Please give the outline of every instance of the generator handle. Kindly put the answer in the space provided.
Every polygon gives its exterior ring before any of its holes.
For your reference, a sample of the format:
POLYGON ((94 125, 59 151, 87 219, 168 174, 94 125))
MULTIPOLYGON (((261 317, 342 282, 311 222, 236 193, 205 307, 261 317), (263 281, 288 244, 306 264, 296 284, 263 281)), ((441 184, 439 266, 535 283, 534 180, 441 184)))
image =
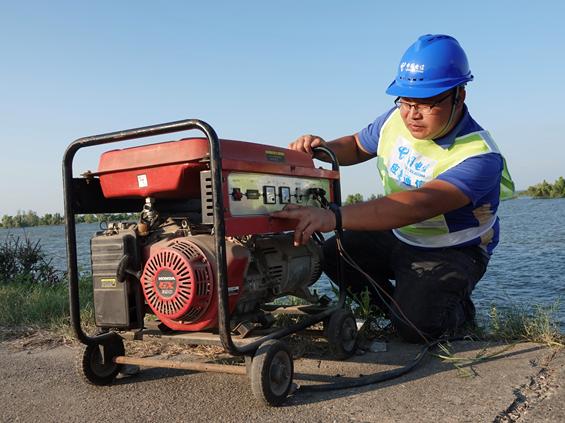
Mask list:
MULTIPOLYGON (((313 152, 321 151, 330 157, 332 164, 332 170, 339 172, 339 162, 336 155, 331 149, 326 146, 321 145, 313 148, 313 152)), ((341 191, 339 179, 334 179, 333 183, 334 203, 341 207, 341 191)))
MULTIPOLYGON (((336 245, 336 257, 338 257, 336 268, 338 277, 337 284, 339 289, 338 294, 338 308, 342 308, 345 304, 346 294, 346 289, 344 283, 344 269, 342 257, 337 242, 336 245)), ((332 170, 339 172, 339 162, 337 157, 333 150, 324 145, 321 145, 313 148, 313 152, 322 151, 330 157, 332 164, 332 170)), ((341 198, 341 188, 339 179, 334 179, 333 183, 334 203, 341 208, 342 203, 341 198)), ((336 237, 339 235, 336 231, 336 237)))
POLYGON ((194 129, 199 130, 204 133, 209 142, 213 191, 215 239, 215 246, 217 261, 216 271, 218 276, 218 296, 220 308, 219 318, 221 338, 225 348, 231 350, 235 348, 227 329, 228 317, 227 269, 225 247, 225 228, 221 173, 221 162, 219 142, 216 132, 209 124, 201 120, 193 119, 183 120, 103 134, 80 138, 71 143, 65 151, 63 161, 63 185, 67 258, 69 285, 69 298, 71 325, 78 340, 87 345, 103 343, 109 341, 118 335, 113 332, 109 332, 94 336, 87 335, 82 328, 80 318, 80 304, 78 284, 78 274, 76 240, 76 228, 74 204, 73 179, 73 160, 77 151, 82 148, 140 138, 194 129))

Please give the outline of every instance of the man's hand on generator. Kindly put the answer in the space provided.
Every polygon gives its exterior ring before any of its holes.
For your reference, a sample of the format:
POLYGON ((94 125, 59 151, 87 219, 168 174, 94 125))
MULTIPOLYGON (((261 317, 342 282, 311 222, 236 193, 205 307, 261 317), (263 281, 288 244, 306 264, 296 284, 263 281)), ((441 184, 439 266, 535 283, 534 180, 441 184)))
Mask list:
POLYGON ((336 226, 336 218, 334 213, 328 209, 290 204, 280 211, 271 213, 270 216, 275 218, 292 219, 298 221, 294 234, 294 246, 303 245, 307 243, 315 231, 326 232, 332 231, 336 226))
POLYGON ((309 134, 307 135, 303 135, 299 137, 293 142, 289 144, 288 148, 294 150, 304 152, 314 156, 313 148, 316 147, 326 145, 326 141, 322 138, 318 136, 309 134))

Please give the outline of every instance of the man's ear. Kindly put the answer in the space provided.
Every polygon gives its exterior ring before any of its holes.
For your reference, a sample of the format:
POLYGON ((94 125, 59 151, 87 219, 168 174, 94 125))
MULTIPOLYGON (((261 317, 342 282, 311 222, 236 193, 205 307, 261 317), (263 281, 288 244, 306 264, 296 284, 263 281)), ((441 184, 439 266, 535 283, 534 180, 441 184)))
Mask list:
POLYGON ((466 91, 464 87, 458 87, 457 90, 455 100, 455 105, 461 105, 464 103, 466 96, 466 91))

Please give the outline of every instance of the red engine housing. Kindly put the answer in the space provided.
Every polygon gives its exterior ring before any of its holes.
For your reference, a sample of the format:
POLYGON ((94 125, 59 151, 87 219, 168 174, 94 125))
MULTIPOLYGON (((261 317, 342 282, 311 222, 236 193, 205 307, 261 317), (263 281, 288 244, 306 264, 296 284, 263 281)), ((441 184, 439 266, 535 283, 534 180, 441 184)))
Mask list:
MULTIPOLYGON (((206 228, 207 233, 213 233, 212 225, 216 223, 214 198, 222 198, 226 243, 228 302, 230 314, 234 311, 244 283, 251 253, 243 246, 229 242, 227 238, 257 234, 269 234, 295 230, 296 222, 292 220, 271 218, 271 213, 293 202, 307 204, 321 188, 329 202, 334 201, 334 181, 339 179, 339 172, 315 167, 312 159, 308 154, 278 147, 232 140, 219 140, 221 163, 220 183, 212 181, 208 139, 191 138, 182 140, 109 151, 102 154, 97 172, 88 176, 98 177, 103 196, 108 199, 145 199, 149 211, 155 211, 160 217, 180 215, 193 212, 192 223, 206 228), (166 208, 177 201, 180 208, 166 208), (197 204, 193 210, 187 204, 197 204), (222 192, 212 192, 219 188, 222 192)), ((146 302, 160 320, 173 330, 195 331, 217 327, 218 302, 215 248, 212 235, 200 235, 174 238, 175 233, 155 230, 151 235, 144 235, 142 258, 144 265, 141 282, 146 302), (153 244, 146 244, 148 239, 156 239, 153 244)), ((200 228, 193 233, 203 233, 200 228)))
MULTIPOLYGON (((215 268, 215 258, 213 254, 213 238, 207 234, 189 237, 181 237, 153 244, 146 251, 147 257, 141 279, 142 288, 147 303, 159 319, 167 326, 174 330, 195 331, 217 327, 218 307, 215 268)), ((243 288, 243 280, 249 261, 249 250, 239 245, 228 242, 226 246, 228 275, 229 308, 231 313, 243 288)))
MULTIPOLYGON (((201 138, 182 139, 182 140, 109 151, 102 154, 97 172, 91 175, 99 177, 104 198, 134 198, 177 199, 183 201, 189 198, 201 198, 200 172, 209 169, 208 157, 209 153, 208 140, 201 138)), ((303 178, 311 178, 323 180, 339 180, 339 172, 331 170, 316 168, 311 157, 304 153, 279 147, 232 140, 220 140, 220 151, 222 163, 222 179, 226 181, 233 172, 247 172, 303 178)), ((226 236, 237 236, 249 234, 272 233, 293 230, 296 222, 289 220, 270 218, 268 214, 251 216, 233 216, 227 206, 224 213, 226 236)), ((228 206, 231 196, 226 183, 224 183, 222 193, 224 205, 228 206)), ((328 201, 334 200, 333 185, 329 184, 328 201)))

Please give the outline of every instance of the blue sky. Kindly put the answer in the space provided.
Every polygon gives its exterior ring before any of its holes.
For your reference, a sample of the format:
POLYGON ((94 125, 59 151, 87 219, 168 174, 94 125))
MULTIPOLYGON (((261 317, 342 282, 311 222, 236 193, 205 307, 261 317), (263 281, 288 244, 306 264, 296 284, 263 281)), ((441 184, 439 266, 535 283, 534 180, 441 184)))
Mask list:
MULTIPOLYGON (((565 95, 565 2, 558 1, 386 2, 380 1, 318 1, 209 1, 128 1, 64 2, 0 1, 0 179, 0 215, 31 209, 41 214, 62 211, 61 159, 66 146, 78 137, 188 118, 200 118, 210 123, 221 137, 285 146, 302 133, 315 133, 329 140, 358 131, 391 106, 393 99, 385 94, 403 51, 422 33, 445 33, 455 36, 467 52, 475 80, 468 85, 467 103, 474 118, 491 133, 506 157, 518 189, 565 174, 565 142, 561 104, 565 95)), ((373 161, 341 170, 344 194, 359 192, 365 195, 382 192, 373 161)), ((75 174, 96 169, 99 155, 106 148, 82 150, 75 161, 75 174)), ((175 139, 175 135, 150 140, 175 139)))

